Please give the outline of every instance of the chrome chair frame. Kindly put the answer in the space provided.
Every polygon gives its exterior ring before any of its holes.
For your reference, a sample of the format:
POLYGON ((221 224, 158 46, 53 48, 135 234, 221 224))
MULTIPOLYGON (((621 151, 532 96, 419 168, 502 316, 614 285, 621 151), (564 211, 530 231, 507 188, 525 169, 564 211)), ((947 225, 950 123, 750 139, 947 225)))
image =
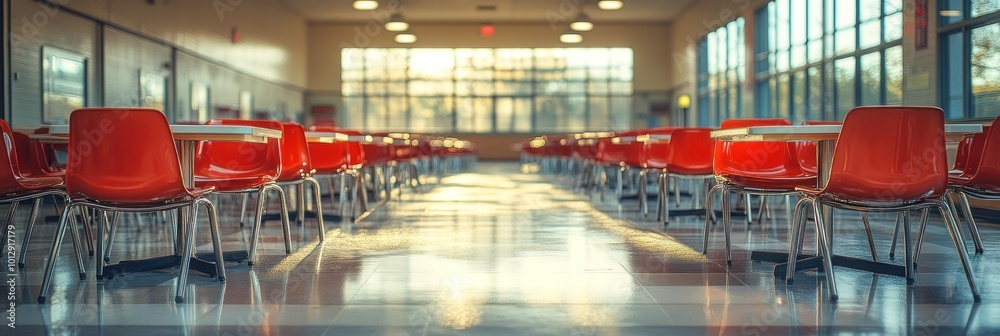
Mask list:
POLYGON ((321 195, 320 184, 315 178, 310 175, 304 175, 299 180, 282 182, 276 182, 280 186, 295 186, 297 194, 296 198, 297 226, 303 226, 305 221, 306 201, 306 197, 305 186, 308 184, 312 186, 314 199, 313 201, 317 215, 319 240, 320 242, 324 241, 325 231, 321 201, 321 195))
MULTIPOLYGON (((47 196, 54 196, 53 200, 57 202, 53 205, 61 214, 65 206, 58 203, 60 196, 64 202, 68 202, 69 198, 65 191, 58 189, 48 189, 25 194, 6 196, 7 198, 0 200, 0 204, 10 204, 10 207, 6 222, 3 226, 3 237, 7 237, 9 228, 13 226, 13 221, 15 213, 21 201, 34 200, 32 209, 29 215, 29 221, 26 228, 25 237, 22 243, 20 255, 18 261, 18 268, 25 268, 25 259, 33 229, 40 211, 42 199, 47 196)), ((85 267, 80 249, 81 241, 78 230, 78 226, 75 216, 71 218, 71 231, 80 279, 85 279, 85 267)))
POLYGON ((953 243, 958 253, 975 302, 981 302, 981 297, 975 282, 968 256, 966 252, 964 239, 957 225, 955 216, 951 203, 947 201, 947 191, 941 198, 926 200, 917 203, 904 205, 862 204, 849 203, 837 200, 805 195, 796 206, 795 225, 792 238, 789 244, 789 258, 785 275, 787 284, 792 284, 796 267, 795 262, 804 236, 805 222, 805 212, 798 210, 811 203, 813 210, 820 251, 823 257, 823 266, 831 295, 831 300, 836 301, 838 297, 836 282, 832 260, 832 242, 828 236, 829 228, 820 212, 820 207, 825 206, 846 210, 869 212, 893 212, 901 214, 903 230, 905 255, 904 260, 904 276, 908 284, 912 284, 914 280, 915 267, 914 262, 914 242, 910 240, 910 211, 936 208, 942 213, 953 243))
MULTIPOLYGON (((45 303, 50 287, 56 259, 58 257, 65 230, 71 216, 69 215, 74 208, 89 208, 101 211, 122 212, 143 212, 164 211, 190 207, 188 225, 185 231, 177 234, 186 236, 182 248, 180 271, 175 293, 175 302, 182 303, 187 289, 186 285, 197 231, 197 221, 198 207, 203 204, 209 212, 209 222, 216 263, 217 281, 224 282, 226 276, 222 253, 217 215, 214 204, 203 196, 194 198, 156 206, 130 207, 114 206, 88 200, 72 200, 64 209, 52 245, 42 284, 40 293, 37 299, 38 303, 45 303)), ((97 242, 97 256, 104 256, 103 237, 98 237, 97 242)), ((99 259, 96 272, 99 282, 103 276, 103 260, 99 259)), ((98 233, 104 235, 105 220, 98 220, 98 233)))

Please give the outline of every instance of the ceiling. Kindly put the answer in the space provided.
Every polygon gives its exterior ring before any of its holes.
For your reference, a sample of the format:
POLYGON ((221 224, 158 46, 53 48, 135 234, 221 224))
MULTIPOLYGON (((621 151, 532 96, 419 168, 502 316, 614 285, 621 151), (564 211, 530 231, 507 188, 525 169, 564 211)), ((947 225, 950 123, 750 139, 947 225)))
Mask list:
MULTIPOLYGON (((604 11, 597 8, 595 0, 400 0, 400 6, 393 6, 391 2, 397 0, 380 0, 380 7, 376 12, 385 12, 391 8, 400 8, 409 22, 439 22, 443 23, 462 22, 564 22, 576 16, 581 8, 596 22, 665 22, 673 20, 684 8, 695 0, 624 0, 624 7, 616 11, 604 11), (495 6, 495 10, 478 10, 482 6, 495 6)), ((281 0, 309 21, 332 22, 354 22, 370 20, 374 17, 373 11, 360 11, 352 9, 352 0, 281 0)))

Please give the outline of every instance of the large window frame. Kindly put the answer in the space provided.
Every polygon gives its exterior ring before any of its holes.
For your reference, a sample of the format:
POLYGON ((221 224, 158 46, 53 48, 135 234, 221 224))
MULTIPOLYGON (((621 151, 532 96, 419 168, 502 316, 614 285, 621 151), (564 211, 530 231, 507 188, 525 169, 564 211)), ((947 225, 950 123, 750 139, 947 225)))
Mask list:
POLYGON ((774 0, 756 11, 754 54, 755 112, 757 117, 775 117, 786 118, 796 123, 808 120, 841 120, 851 108, 863 105, 894 105, 902 103, 902 0, 774 0), (815 15, 816 10, 822 11, 822 15, 815 15), (877 11, 871 9, 877 5, 877 11))
POLYGON ((454 133, 508 133, 575 132, 590 130, 618 130, 632 128, 634 56, 630 48, 346 48, 342 52, 342 93, 344 101, 343 126, 370 131, 397 131, 454 133), (433 108, 425 108, 428 103, 441 102, 433 108), (420 59, 434 55, 443 56, 432 60, 420 59))
POLYGON ((991 119, 1000 113, 1000 107, 985 111, 977 111, 973 85, 973 66, 972 58, 973 34, 975 30, 996 25, 1000 30, 1000 6, 991 8, 992 12, 978 12, 974 9, 988 8, 987 2, 982 0, 939 0, 938 23, 940 84, 939 89, 939 104, 945 111, 948 119, 991 119))
POLYGON ((711 126, 720 124, 723 120, 739 117, 744 117, 744 94, 743 86, 746 80, 745 29, 745 19, 740 17, 708 33, 699 40, 696 47, 696 60, 698 112, 697 122, 699 126, 711 126))

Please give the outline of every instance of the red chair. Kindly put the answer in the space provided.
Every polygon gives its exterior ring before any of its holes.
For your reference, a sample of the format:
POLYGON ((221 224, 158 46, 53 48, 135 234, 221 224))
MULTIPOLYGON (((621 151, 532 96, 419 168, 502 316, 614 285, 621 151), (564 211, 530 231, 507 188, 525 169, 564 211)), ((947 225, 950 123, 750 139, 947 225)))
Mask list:
POLYGON ((317 172, 313 169, 304 127, 300 124, 292 122, 282 122, 284 131, 279 143, 281 147, 281 169, 276 182, 281 186, 294 186, 298 192, 297 203, 297 222, 299 226, 304 225, 306 212, 305 189, 306 185, 312 186, 313 190, 315 212, 317 219, 317 226, 320 242, 324 241, 325 232, 319 181, 312 177, 317 172))
MULTIPOLYGON (((220 193, 234 193, 243 195, 240 220, 240 225, 243 226, 249 195, 255 191, 258 195, 254 221, 252 229, 248 265, 253 266, 256 261, 256 250, 259 239, 259 233, 268 197, 268 192, 274 191, 278 196, 286 254, 291 254, 291 246, 287 204, 284 192, 276 182, 281 169, 281 148, 279 139, 271 139, 265 144, 243 142, 213 141, 202 142, 197 151, 195 162, 195 186, 202 188, 211 188, 220 193)), ((282 138, 286 137, 280 122, 265 120, 219 119, 211 119, 206 125, 232 125, 260 127, 283 131, 282 138)))
MULTIPOLYGON (((949 173, 949 193, 953 206, 959 207, 968 224, 975 247, 975 253, 980 254, 984 252, 984 245, 981 237, 969 203, 968 197, 984 200, 1000 200, 1000 157, 996 153, 1000 152, 1000 132, 994 132, 1000 124, 1000 117, 994 119, 991 125, 982 127, 984 132, 973 135, 967 146, 966 156, 962 161, 956 160, 955 168, 961 167, 961 173, 957 174, 949 173)), ((914 264, 920 255, 926 221, 926 212, 921 216, 921 221, 914 258, 914 264)), ((956 214, 959 226, 962 218, 956 214)))
MULTIPOLYGON (((352 140, 346 142, 347 148, 346 167, 345 174, 341 174, 340 185, 338 189, 338 194, 340 201, 340 208, 343 212, 345 202, 348 199, 344 196, 350 196, 352 204, 351 209, 351 216, 352 220, 359 218, 363 214, 367 212, 367 186, 363 175, 361 171, 369 166, 362 141, 352 140), (349 185, 347 180, 347 175, 352 176, 353 180, 349 185)), ((328 126, 310 126, 309 131, 317 132, 337 133, 352 137, 359 137, 363 136, 360 132, 328 126)), ((331 190, 333 190, 332 182, 331 178, 331 190)))
MULTIPOLYGON (((795 144, 800 165, 805 172, 812 174, 818 174, 817 159, 817 147, 816 142, 810 141, 796 141, 795 144)), ((877 262, 878 258, 877 251, 872 233, 870 222, 867 213, 863 212, 861 214, 862 222, 866 230, 870 252, 873 261, 877 262)), ((801 125, 843 125, 843 122, 837 121, 804 121, 801 125)), ((894 259, 895 241, 896 235, 894 231, 892 247, 890 250, 890 259, 894 259)), ((896 225, 900 224, 897 218, 896 225)))
MULTIPOLYGON (((638 182, 640 210, 644 216, 648 213, 648 202, 646 189, 648 184, 648 170, 653 169, 660 170, 665 167, 655 165, 656 158, 651 158, 649 145, 654 147, 662 146, 666 146, 667 141, 642 142, 636 141, 629 144, 629 153, 626 161, 630 168, 637 168, 638 172, 638 182)), ((681 127, 664 127, 633 131, 631 135, 669 135, 681 127)), ((662 208, 663 202, 658 202, 657 214, 658 218, 662 216, 662 208)), ((675 190, 679 195, 680 189, 675 187, 675 190)))
MULTIPOLYGON (((713 164, 714 174, 719 183, 709 191, 707 201, 716 192, 721 194, 727 261, 730 265, 732 261, 730 237, 731 233, 730 217, 731 217, 729 192, 736 192, 747 195, 774 196, 795 195, 797 187, 808 187, 816 185, 816 176, 803 171, 796 156, 796 151, 793 143, 781 141, 753 142, 740 142, 716 141, 713 164)), ((758 126, 791 126, 790 121, 783 119, 730 119, 721 123, 721 129, 728 129, 758 126)), ((710 230, 711 216, 706 216, 703 252, 707 254, 710 230)), ((707 213, 712 214, 711 201, 706 202, 707 213)), ((790 219, 790 211, 786 208, 786 213, 790 219)), ((747 212, 751 211, 748 203, 747 212)))
MULTIPOLYGON (((5 150, 0 150, 0 204, 10 204, 10 209, 7 217, 7 221, 3 224, 2 237, 8 237, 9 229, 13 227, 16 210, 21 201, 34 200, 25 231, 18 263, 18 268, 25 268, 25 257, 34 226, 37 221, 43 198, 51 195, 56 204, 57 211, 61 211, 60 201, 67 201, 68 197, 63 190, 63 179, 58 176, 22 174, 24 170, 32 171, 33 164, 28 160, 32 159, 20 152, 26 148, 19 146, 20 142, 16 140, 24 136, 12 132, 6 121, 0 119, 0 131, 3 135, 3 143, 5 150), (25 160, 23 164, 19 162, 25 160)), ((81 279, 85 278, 85 271, 82 256, 79 250, 80 241, 76 223, 73 220, 71 231, 81 279)))
MULTIPOLYGON (((312 167, 315 171, 314 177, 327 177, 331 201, 330 200, 331 207, 335 206, 334 201, 334 193, 337 190, 334 185, 334 176, 341 176, 341 185, 344 185, 346 176, 350 170, 349 163, 350 143, 346 141, 338 140, 329 143, 313 142, 308 142, 308 149, 311 161, 312 167)), ((344 214, 344 206, 343 197, 341 197, 340 210, 341 218, 344 214)))
POLYGON ((942 214, 965 271, 975 301, 979 303, 980 297, 955 219, 953 208, 945 198, 948 182, 947 154, 945 149, 944 116, 942 109, 934 107, 887 107, 858 107, 849 112, 844 122, 833 157, 828 184, 822 189, 811 187, 798 187, 805 197, 797 204, 795 224, 789 244, 789 261, 785 281, 791 284, 795 270, 795 262, 805 230, 805 211, 797 210, 811 204, 816 221, 816 228, 826 276, 832 301, 838 298, 832 259, 832 246, 827 236, 828 224, 820 213, 820 206, 827 206, 848 210, 902 213, 906 255, 904 264, 906 281, 912 284, 914 271, 909 219, 911 211, 936 207, 942 214))
POLYGON ((706 193, 709 189, 707 186, 714 177, 713 170, 713 158, 714 142, 710 135, 712 128, 685 128, 673 130, 670 134, 670 140, 664 143, 650 142, 645 145, 645 167, 659 170, 660 180, 658 194, 658 206, 657 221, 663 220, 664 225, 668 225, 670 214, 669 210, 670 178, 679 179, 702 180, 706 193))
MULTIPOLYGON (((205 196, 214 190, 210 188, 189 188, 184 185, 180 166, 171 131, 164 115, 157 110, 136 108, 85 108, 72 111, 70 118, 70 132, 66 179, 67 193, 72 200, 64 210, 55 236, 38 301, 44 303, 50 284, 63 233, 74 209, 89 208, 104 212, 147 212, 172 210, 186 207, 190 208, 189 227, 178 231, 186 234, 181 251, 180 272, 174 301, 183 302, 187 286, 187 279, 197 231, 198 207, 204 205, 209 213, 209 223, 215 257, 216 273, 220 282, 226 280, 215 207, 205 196)), ((103 236, 105 221, 98 220, 97 256, 104 256, 103 236)), ((97 264, 98 279, 103 276, 103 260, 97 264)))

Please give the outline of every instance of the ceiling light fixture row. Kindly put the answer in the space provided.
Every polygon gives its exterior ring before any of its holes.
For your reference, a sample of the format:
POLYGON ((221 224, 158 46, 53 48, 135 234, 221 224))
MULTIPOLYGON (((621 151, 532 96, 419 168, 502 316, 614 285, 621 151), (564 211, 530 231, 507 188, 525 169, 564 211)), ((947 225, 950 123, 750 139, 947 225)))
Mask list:
MULTIPOLYGON (((590 17, 585 12, 581 11, 571 22, 567 31, 561 34, 559 38, 560 42, 568 44, 576 44, 584 42, 581 32, 588 32, 594 30, 594 24, 590 17)), ((599 9, 609 11, 618 10, 623 7, 623 2, 620 0, 600 0, 596 2, 599 9)))
MULTIPOLYGON (((416 35, 409 31, 410 25, 399 11, 395 11, 385 23, 384 28, 388 31, 397 33, 394 37, 394 42, 402 44, 411 44, 417 41, 416 35)), ((379 8, 379 4, 378 1, 372 0, 353 0, 353 8, 357 10, 368 11, 374 10, 379 8)))

